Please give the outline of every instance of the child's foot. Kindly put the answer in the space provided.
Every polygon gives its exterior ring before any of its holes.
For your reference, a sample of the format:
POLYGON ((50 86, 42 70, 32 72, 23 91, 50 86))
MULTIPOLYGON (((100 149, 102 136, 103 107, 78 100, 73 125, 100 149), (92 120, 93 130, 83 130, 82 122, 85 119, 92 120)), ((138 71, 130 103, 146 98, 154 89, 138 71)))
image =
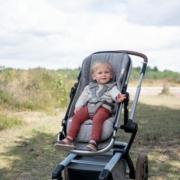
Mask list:
POLYGON ((59 141, 54 144, 55 148, 59 150, 65 150, 66 151, 74 149, 74 146, 73 141, 69 140, 71 139, 65 138, 64 139, 59 141))
POLYGON ((92 140, 91 139, 86 147, 89 151, 97 151, 97 146, 96 141, 92 140))

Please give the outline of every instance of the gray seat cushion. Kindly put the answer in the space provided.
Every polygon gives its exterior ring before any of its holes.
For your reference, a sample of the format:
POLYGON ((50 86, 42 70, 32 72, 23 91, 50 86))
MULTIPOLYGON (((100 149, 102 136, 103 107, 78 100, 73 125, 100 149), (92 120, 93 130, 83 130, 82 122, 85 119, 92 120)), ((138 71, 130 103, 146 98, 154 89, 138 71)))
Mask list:
MULTIPOLYGON (((90 139, 92 127, 92 119, 91 121, 90 119, 86 121, 81 125, 80 130, 76 139, 76 141, 81 142, 88 142, 90 139)), ((114 118, 112 117, 108 119, 104 122, 102 131, 101 140, 102 141, 104 141, 111 137, 113 130, 113 126, 114 118)), ((68 121, 67 130, 68 132, 72 119, 70 119, 68 121)))
MULTIPOLYGON (((95 53, 91 55, 84 59, 81 70, 81 75, 79 79, 79 82, 76 93, 71 104, 70 109, 68 113, 68 118, 72 117, 74 110, 75 104, 79 96, 82 92, 85 86, 91 82, 92 82, 92 79, 90 71, 92 64, 96 62, 108 62, 112 65, 114 73, 113 76, 113 81, 117 83, 117 88, 121 91, 125 83, 129 70, 131 63, 130 57, 127 54, 115 52, 102 52, 100 53, 95 53)), ((80 131, 77 137, 77 141, 82 142, 88 142, 90 138, 92 126, 93 125, 89 124, 89 120, 88 120, 81 126, 80 131)), ((110 138, 112 134, 113 130, 113 121, 118 121, 116 120, 118 119, 114 120, 114 118, 110 118, 110 119, 105 121, 103 127, 102 135, 101 140, 104 141, 110 138)), ((71 120, 69 118, 67 125, 67 130, 68 132, 69 125, 71 120)))

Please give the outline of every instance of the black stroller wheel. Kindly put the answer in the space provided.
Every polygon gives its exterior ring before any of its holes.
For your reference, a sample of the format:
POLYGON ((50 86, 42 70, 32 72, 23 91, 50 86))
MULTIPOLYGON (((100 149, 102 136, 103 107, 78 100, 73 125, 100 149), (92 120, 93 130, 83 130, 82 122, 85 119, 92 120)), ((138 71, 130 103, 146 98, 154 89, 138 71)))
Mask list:
POLYGON ((140 153, 137 159, 136 168, 136 172, 135 179, 138 180, 147 180, 148 178, 148 158, 146 153, 140 153))
POLYGON ((68 169, 66 167, 64 170, 64 180, 70 180, 69 177, 68 173, 68 169))

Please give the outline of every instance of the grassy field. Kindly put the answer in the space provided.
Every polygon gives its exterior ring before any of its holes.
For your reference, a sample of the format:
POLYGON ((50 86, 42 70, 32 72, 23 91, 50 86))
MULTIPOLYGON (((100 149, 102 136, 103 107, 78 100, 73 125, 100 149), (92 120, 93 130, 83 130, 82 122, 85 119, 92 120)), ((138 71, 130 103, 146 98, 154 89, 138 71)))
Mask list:
MULTIPOLYGON (((16 112, 8 111, 5 113, 24 121, 21 125, 13 128, 2 130, 0 132, 0 162, 1 166, 0 173, 0 179, 5 180, 10 180, 14 179, 19 180, 46 180, 51 179, 51 173, 53 169, 57 164, 66 154, 55 150, 53 146, 53 142, 56 134, 59 130, 59 121, 63 116, 65 110, 58 110, 53 114, 46 114, 42 112, 36 112, 24 111, 16 112)), ((178 101, 179 97, 173 96, 148 96, 146 97, 141 97, 137 108, 136 119, 139 123, 139 130, 135 142, 132 147, 131 152, 133 159, 136 159, 138 153, 143 151, 148 153, 149 161, 149 180, 175 180, 180 179, 179 173, 180 171, 180 149, 179 145, 180 137, 180 102, 178 101)))
POLYGON ((136 154, 141 151, 147 152, 149 157, 149 161, 150 171, 149 170, 150 179, 154 180, 159 179, 157 180, 171 179, 173 180, 180 179, 180 174, 179 176, 180 168, 180 122, 179 124, 180 116, 180 102, 177 102, 178 96, 158 96, 156 97, 152 96, 150 97, 143 97, 140 99, 140 103, 137 109, 137 118, 139 122, 139 129, 134 145, 134 153, 136 154))

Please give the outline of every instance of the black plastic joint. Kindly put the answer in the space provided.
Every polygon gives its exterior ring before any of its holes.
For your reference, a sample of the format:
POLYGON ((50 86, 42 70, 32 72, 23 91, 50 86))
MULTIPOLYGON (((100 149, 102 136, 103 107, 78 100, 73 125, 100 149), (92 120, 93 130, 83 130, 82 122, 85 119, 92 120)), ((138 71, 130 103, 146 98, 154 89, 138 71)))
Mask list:
POLYGON ((74 96, 77 88, 78 83, 76 82, 72 88, 71 88, 69 96, 71 98, 74 96))
POLYGON ((141 73, 145 74, 147 64, 145 63, 143 63, 143 67, 142 68, 141 73))
POLYGON ((108 177, 110 173, 108 170, 104 170, 100 173, 99 178, 99 180, 108 180, 108 177))
POLYGON ((124 94, 126 95, 126 99, 125 100, 129 101, 129 93, 127 92, 124 94))
POLYGON ((132 132, 132 133, 137 131, 138 126, 137 123, 133 122, 132 120, 128 120, 128 121, 124 127, 122 128, 126 131, 124 132, 132 132))

